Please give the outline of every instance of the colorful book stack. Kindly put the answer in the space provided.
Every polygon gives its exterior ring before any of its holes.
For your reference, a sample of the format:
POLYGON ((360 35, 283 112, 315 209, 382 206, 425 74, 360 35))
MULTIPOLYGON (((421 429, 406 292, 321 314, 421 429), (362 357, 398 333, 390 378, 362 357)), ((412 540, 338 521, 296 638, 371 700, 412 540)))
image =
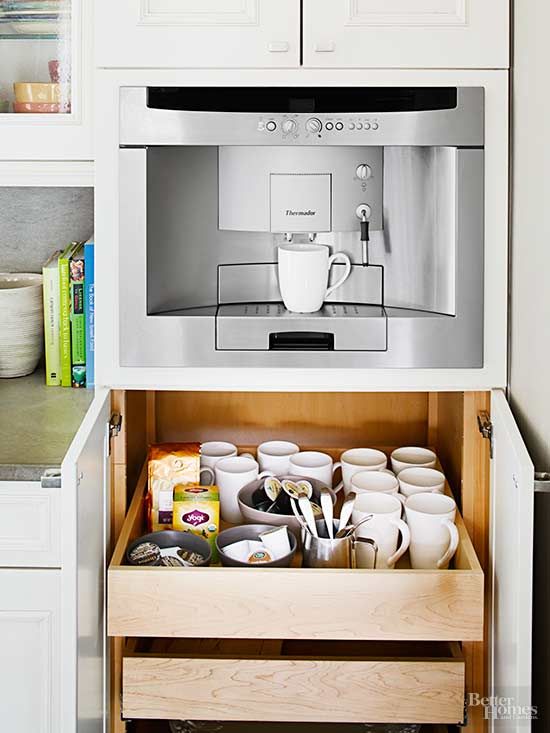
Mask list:
POLYGON ((65 250, 55 252, 44 265, 43 274, 46 374, 46 382, 48 386, 83 387, 93 387, 94 381, 95 333, 94 243, 91 239, 87 243, 73 242, 65 250))

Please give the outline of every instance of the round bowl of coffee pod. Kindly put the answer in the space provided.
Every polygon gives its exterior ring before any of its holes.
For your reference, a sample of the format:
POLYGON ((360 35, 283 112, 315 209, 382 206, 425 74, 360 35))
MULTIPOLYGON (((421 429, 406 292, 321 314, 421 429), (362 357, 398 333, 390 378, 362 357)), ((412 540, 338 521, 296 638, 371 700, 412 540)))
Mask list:
POLYGON ((202 537, 191 533, 172 530, 165 530, 147 534, 133 541, 127 548, 126 557, 129 564, 143 566, 166 566, 170 567, 203 566, 208 566, 211 560, 212 552, 209 542, 202 537), (162 553, 169 548, 179 548, 180 552, 176 550, 171 553, 166 560, 162 553))
MULTIPOLYGON (((261 541, 261 534, 274 529, 273 525, 261 524, 248 524, 230 528, 221 532, 216 539, 216 544, 222 566, 230 567, 244 567, 281 568, 290 566, 297 549, 297 539, 292 532, 288 531, 288 539, 291 551, 276 559, 270 559, 270 550, 266 548, 264 557, 255 560, 251 558, 246 560, 230 555, 225 551, 232 545, 248 541, 255 543, 261 541)), ((262 552, 252 552, 251 554, 259 556, 262 552)))
MULTIPOLYGON (((300 522, 293 513, 289 495, 281 491, 276 500, 267 496, 264 486, 275 478, 280 482, 289 481, 296 484, 302 481, 310 483, 312 490, 311 500, 314 506, 314 512, 317 518, 322 518, 322 511, 320 505, 321 489, 326 487, 323 483, 315 479, 304 477, 287 475, 283 476, 258 479, 244 486, 238 493, 238 501, 242 516, 246 524, 268 524, 274 526, 286 525, 299 541, 301 530, 300 522)), ((334 505, 336 502, 336 493, 329 488, 334 505)))

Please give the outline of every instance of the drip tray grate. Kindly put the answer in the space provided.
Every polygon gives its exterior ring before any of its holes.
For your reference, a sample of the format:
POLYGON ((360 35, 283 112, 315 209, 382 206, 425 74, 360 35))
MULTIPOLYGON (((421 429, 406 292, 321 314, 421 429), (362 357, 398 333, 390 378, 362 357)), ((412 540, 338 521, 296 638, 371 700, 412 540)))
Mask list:
MULTIPOLYGON (((308 334, 328 334, 334 351, 384 351, 387 347, 387 317, 383 306, 348 303, 327 303, 320 311, 309 314, 301 314, 288 312, 282 303, 244 303, 219 306, 217 317, 217 350, 269 350, 272 343, 274 334, 295 334, 301 337, 308 334)), ((286 338, 287 343, 292 343, 292 338, 286 338)), ((303 337, 298 342, 303 343, 303 337)))

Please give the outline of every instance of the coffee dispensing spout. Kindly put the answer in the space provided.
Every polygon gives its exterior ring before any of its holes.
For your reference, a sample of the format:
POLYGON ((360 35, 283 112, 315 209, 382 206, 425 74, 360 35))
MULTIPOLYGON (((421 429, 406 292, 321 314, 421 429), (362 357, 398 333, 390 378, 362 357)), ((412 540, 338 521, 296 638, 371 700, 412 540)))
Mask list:
POLYGON ((360 238, 362 246, 362 263, 363 267, 367 267, 369 264, 369 259, 368 244, 370 240, 370 227, 369 218, 371 214, 371 207, 367 204, 361 204, 357 207, 356 214, 361 222, 361 231, 360 238))

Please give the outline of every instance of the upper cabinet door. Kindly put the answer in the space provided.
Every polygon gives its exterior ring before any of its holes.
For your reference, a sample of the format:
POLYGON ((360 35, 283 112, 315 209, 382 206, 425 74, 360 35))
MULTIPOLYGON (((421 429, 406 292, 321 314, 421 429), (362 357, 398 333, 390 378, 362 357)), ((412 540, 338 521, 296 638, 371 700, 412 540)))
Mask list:
POLYGON ((96 46, 97 64, 101 67, 148 67, 152 68, 173 67, 287 67, 298 66, 300 62, 300 0, 115 0, 96 0, 96 27, 99 31, 96 46))
POLYGON ((303 0, 304 65, 315 67, 452 68, 506 68, 509 64, 509 0, 322 0, 303 0))
POLYGON ((83 161, 93 159, 92 110, 92 72, 93 68, 92 37, 93 0, 0 0, 0 160, 39 160, 56 161, 69 160, 83 161))
MULTIPOLYGON (((533 570, 534 474, 534 467, 526 449, 503 392, 497 389, 492 395, 491 406, 494 452, 491 468, 491 500, 490 581, 492 589, 491 653, 490 664, 490 695, 510 699, 509 706, 522 707, 527 711, 531 703, 532 584, 533 570)), ((491 731, 502 733, 519 733, 526 730, 527 721, 512 713, 507 720, 506 711, 494 710, 489 717, 491 731)))

